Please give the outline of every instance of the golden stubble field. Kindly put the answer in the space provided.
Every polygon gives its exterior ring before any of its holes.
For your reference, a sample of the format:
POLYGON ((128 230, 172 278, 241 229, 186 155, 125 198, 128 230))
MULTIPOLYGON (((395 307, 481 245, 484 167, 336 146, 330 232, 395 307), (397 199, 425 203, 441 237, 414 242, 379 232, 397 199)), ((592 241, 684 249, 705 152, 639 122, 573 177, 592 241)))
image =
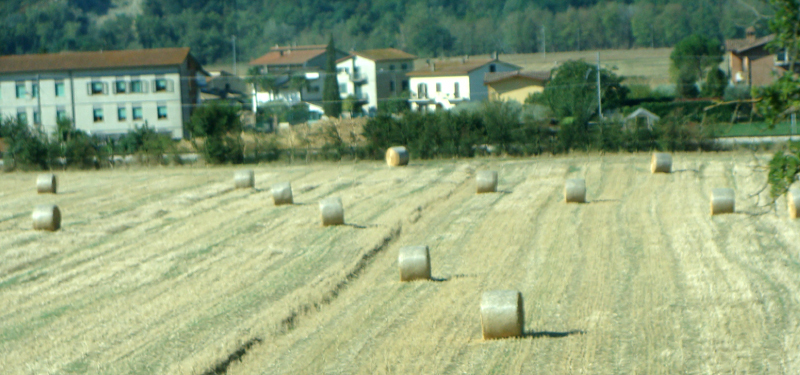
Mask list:
POLYGON ((184 167, 59 173, 59 195, 36 195, 33 173, 0 174, 0 374, 178 374, 645 373, 799 373, 800 364, 800 223, 789 219, 782 198, 776 211, 757 216, 766 195, 751 196, 762 188, 766 173, 752 169, 756 159, 745 153, 675 154, 672 175, 650 175, 648 154, 580 155, 550 158, 413 161, 409 167, 391 169, 378 162, 256 166, 256 189, 232 190, 234 167, 184 167), (524 294, 525 336, 519 339, 483 341, 478 307, 482 291, 514 288, 524 294), (434 281, 399 282, 396 257, 400 246, 430 245, 434 281), (64 216, 61 232, 33 232, 29 212, 38 203, 58 203, 64 216), (330 195, 343 198, 347 226, 320 227, 317 201, 330 195), (716 186, 736 189, 737 214, 709 217, 709 194, 716 186), (566 178, 586 178, 589 204, 563 204, 563 185, 566 178), (297 205, 273 207, 269 190, 271 183, 291 180, 297 205), (500 193, 475 195, 475 170, 498 170, 500 193))

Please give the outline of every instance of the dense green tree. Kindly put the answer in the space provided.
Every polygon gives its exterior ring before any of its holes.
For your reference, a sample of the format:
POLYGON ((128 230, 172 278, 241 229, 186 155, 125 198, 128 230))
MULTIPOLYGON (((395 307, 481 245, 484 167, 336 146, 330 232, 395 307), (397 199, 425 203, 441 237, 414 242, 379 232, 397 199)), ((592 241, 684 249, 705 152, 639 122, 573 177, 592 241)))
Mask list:
POLYGON ((694 97, 691 93, 695 84, 706 76, 706 72, 721 62, 723 51, 719 41, 699 34, 694 34, 678 42, 670 55, 671 63, 670 69, 676 83, 679 93, 684 97, 694 97))
POLYGON ((342 103, 337 78, 336 79, 335 49, 333 37, 331 36, 328 43, 326 53, 327 59, 325 69, 323 85, 323 106, 325 114, 330 117, 339 117, 342 110, 342 103))
POLYGON ((728 85, 728 76, 722 70, 716 67, 709 70, 705 83, 703 87, 703 95, 706 97, 721 97, 723 96, 728 85))
POLYGON ((195 148, 201 151, 206 161, 210 163, 241 163, 243 159, 243 144, 241 136, 242 126, 239 115, 240 110, 239 106, 233 106, 224 101, 211 101, 197 107, 192 114, 189 124, 189 129, 192 135, 195 148), (201 143, 197 143, 197 137, 203 138, 201 143))

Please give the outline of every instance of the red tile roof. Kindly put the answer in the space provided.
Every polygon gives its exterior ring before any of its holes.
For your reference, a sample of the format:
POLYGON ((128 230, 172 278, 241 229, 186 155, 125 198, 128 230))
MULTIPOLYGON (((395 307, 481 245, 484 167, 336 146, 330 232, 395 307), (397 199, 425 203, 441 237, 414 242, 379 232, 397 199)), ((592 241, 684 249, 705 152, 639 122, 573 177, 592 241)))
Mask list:
POLYGON ((550 79, 550 71, 513 71, 511 72, 503 72, 485 73, 484 84, 489 84, 498 82, 513 78, 520 78, 527 79, 544 82, 550 79))
POLYGON ((459 60, 433 61, 429 65, 424 68, 407 73, 408 76, 441 76, 464 75, 493 62, 513 66, 519 69, 521 68, 511 64, 505 63, 495 59, 475 59, 471 60, 459 60))
POLYGON ((326 45, 311 45, 309 46, 283 47, 277 46, 273 47, 268 53, 256 59, 252 60, 249 64, 254 66, 273 65, 300 65, 305 63, 314 58, 326 53, 326 45))
POLYGON ((169 66, 182 64, 188 58, 190 50, 187 46, 183 48, 170 48, 112 51, 88 52, 65 52, 49 54, 37 54, 0 56, 0 73, 14 73, 48 71, 83 70, 118 68, 169 66))
POLYGON ((385 49, 377 49, 360 51, 352 52, 352 54, 369 59, 369 60, 376 61, 409 60, 418 57, 398 49, 392 48, 387 48, 385 49))
POLYGON ((776 35, 772 34, 759 38, 753 40, 745 38, 746 39, 729 39, 725 41, 726 50, 731 51, 736 53, 740 53, 750 49, 764 45, 774 40, 776 35))

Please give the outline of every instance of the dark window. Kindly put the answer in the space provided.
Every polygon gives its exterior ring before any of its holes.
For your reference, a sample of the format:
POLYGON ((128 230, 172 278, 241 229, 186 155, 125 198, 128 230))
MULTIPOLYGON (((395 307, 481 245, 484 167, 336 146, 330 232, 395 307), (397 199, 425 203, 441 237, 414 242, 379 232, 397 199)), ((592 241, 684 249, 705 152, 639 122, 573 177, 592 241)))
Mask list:
POLYGON ((443 90, 441 90, 442 88, 441 83, 436 83, 436 92, 439 93, 443 90))
POLYGON ((102 122, 104 118, 103 113, 103 109, 101 108, 94 108, 93 111, 93 118, 94 122, 102 122))
POLYGON ((65 94, 65 87, 64 82, 55 82, 55 96, 58 97, 63 97, 65 94))
POLYGON ((63 108, 57 108, 56 113, 56 120, 59 121, 63 121, 67 119, 66 112, 67 111, 63 108))
POLYGON ((23 83, 17 83, 16 86, 16 98, 24 98, 26 95, 26 91, 25 84, 23 83))
POLYGON ((39 92, 39 88, 38 83, 32 83, 32 94, 31 92, 32 98, 34 98, 38 97, 39 92))
POLYGON ((390 81, 389 84, 389 88, 391 92, 394 92, 395 90, 395 81, 390 81))
POLYGON ((394 71, 395 69, 395 65, 391 64, 389 67, 390 72, 391 71, 394 71))
POLYGON ((406 71, 408 69, 408 65, 406 63, 402 63, 404 64, 401 64, 401 67, 403 71, 406 71))
POLYGON ((455 98, 459 98, 460 96, 460 87, 458 82, 454 83, 454 96, 455 98))
POLYGON ((91 85, 91 94, 94 95, 102 94, 104 86, 102 82, 92 82, 91 85))
POLYGON ((166 119, 167 117, 167 108, 165 105, 161 105, 157 107, 157 111, 158 119, 166 119))
POLYGON ((423 99, 427 98, 427 85, 424 83, 420 83, 419 85, 418 83, 418 88, 417 93, 418 97, 423 99))
POLYGON ((125 121, 127 118, 127 112, 125 107, 119 107, 118 110, 118 121, 125 121))
POLYGON ((132 80, 130 83, 130 92, 135 93, 141 93, 143 92, 143 88, 142 81, 140 80, 132 80))
POLYGON ((155 82, 155 87, 154 91, 156 92, 160 92, 167 91, 167 80, 165 79, 156 79, 155 82))
POLYGON ((489 71, 492 72, 496 72, 496 66, 493 64, 492 63, 489 67, 489 71))
POLYGON ((132 110, 132 116, 133 120, 140 120, 143 118, 142 109, 141 107, 133 107, 132 110))
POLYGON ((401 83, 401 90, 403 91, 407 91, 409 88, 409 82, 407 80, 403 80, 401 83))
POLYGON ((125 93, 127 90, 127 85, 125 81, 116 81, 115 88, 115 92, 118 93, 125 93))

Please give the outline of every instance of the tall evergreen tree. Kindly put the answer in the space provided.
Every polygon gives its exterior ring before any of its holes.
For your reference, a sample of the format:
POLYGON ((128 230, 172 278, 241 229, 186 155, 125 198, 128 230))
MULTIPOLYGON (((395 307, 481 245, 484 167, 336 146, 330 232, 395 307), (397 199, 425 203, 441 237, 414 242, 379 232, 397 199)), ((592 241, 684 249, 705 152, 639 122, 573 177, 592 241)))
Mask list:
POLYGON ((323 91, 323 106, 325 114, 330 117, 339 117, 342 110, 342 106, 336 71, 336 54, 334 45, 333 36, 331 36, 327 48, 327 60, 325 70, 325 75, 323 91))

